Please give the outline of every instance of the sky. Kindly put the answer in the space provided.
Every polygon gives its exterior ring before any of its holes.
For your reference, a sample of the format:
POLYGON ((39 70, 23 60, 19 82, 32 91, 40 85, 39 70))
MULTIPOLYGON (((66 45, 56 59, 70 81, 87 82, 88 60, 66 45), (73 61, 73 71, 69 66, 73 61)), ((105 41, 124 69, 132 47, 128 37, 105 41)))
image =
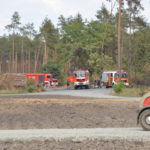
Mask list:
MULTIPOLYGON (((109 8, 109 3, 104 0, 0 0, 0 11, 1 9, 0 18, 0 36, 1 36, 8 31, 5 30, 5 26, 11 23, 11 18, 13 14, 16 10, 19 14, 21 18, 21 23, 24 24, 30 23, 34 23, 35 29, 38 30, 42 23, 42 22, 46 16, 47 17, 52 21, 55 26, 57 26, 58 20, 59 15, 64 15, 64 17, 74 16, 78 13, 80 13, 84 19, 90 20, 95 19, 96 11, 100 9, 102 4, 105 1, 107 7, 109 8)), ((142 3, 145 9, 142 13, 149 22, 150 22, 150 0, 142 0, 142 3)))

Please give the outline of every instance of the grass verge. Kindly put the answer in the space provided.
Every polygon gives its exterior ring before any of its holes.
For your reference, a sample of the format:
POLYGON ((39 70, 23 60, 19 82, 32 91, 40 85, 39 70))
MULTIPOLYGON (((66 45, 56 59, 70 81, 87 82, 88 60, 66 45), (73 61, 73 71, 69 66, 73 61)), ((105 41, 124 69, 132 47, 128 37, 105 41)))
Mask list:
POLYGON ((27 91, 25 90, 0 90, 0 94, 18 94, 27 93, 27 91))
POLYGON ((150 92, 150 87, 141 87, 139 88, 124 88, 122 92, 118 93, 115 93, 113 90, 113 95, 118 96, 126 96, 129 97, 127 96, 134 97, 140 97, 144 95, 145 93, 150 92))

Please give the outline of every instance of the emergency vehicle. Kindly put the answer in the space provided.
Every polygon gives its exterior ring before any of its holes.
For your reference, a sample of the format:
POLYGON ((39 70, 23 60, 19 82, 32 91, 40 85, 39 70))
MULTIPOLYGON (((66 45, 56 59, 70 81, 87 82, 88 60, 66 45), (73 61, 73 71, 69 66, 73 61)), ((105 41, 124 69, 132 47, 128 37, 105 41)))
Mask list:
POLYGON ((28 80, 32 79, 40 84, 42 84, 49 87, 50 86, 52 86, 53 87, 58 85, 58 80, 54 78, 53 78, 52 74, 44 73, 27 73, 26 76, 27 80, 28 80))
POLYGON ((87 70, 77 70, 72 73, 69 73, 67 78, 67 82, 73 82, 74 84, 74 89, 83 88, 83 87, 87 89, 89 88, 89 71, 87 70))
POLYGON ((120 73, 117 71, 104 71, 102 74, 101 82, 101 86, 105 86, 107 88, 112 87, 114 85, 119 84, 117 83, 122 82, 125 84, 123 85, 129 86, 129 81, 128 76, 126 72, 121 71, 121 73, 120 73))

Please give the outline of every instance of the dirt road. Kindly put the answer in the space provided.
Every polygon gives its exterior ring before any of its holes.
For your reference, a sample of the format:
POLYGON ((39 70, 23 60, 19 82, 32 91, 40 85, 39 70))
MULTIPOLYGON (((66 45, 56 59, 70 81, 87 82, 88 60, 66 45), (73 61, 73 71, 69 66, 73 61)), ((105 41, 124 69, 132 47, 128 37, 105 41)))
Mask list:
MULTIPOLYGON (((46 91, 44 92, 38 93, 34 93, 22 94, 21 95, 28 96, 26 95, 31 96, 29 95, 34 96, 46 96, 44 95, 52 96, 50 95, 68 96, 83 97, 96 98, 100 98, 117 99, 123 99, 136 100, 140 100, 140 98, 138 97, 123 97, 113 96, 112 93, 112 88, 107 89, 105 88, 88 89, 78 89, 78 90, 63 88, 49 88, 51 89, 46 89, 46 91)), ((18 97, 20 95, 20 94, 19 93, 18 97)))
POLYGON ((149 150, 150 148, 150 136, 149 132, 145 132, 138 128, 99 128, 95 129, 63 129, 31 130, 6 130, 0 131, 0 150, 19 150, 17 149, 26 150, 80 150, 149 150))

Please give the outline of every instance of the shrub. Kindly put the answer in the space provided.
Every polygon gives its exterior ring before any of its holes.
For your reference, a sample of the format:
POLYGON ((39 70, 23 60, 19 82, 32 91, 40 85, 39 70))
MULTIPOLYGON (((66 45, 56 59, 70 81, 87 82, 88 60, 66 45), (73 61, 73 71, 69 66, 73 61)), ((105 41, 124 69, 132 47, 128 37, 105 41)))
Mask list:
POLYGON ((27 81, 27 91, 30 93, 34 92, 35 90, 36 92, 36 84, 34 80, 32 79, 31 79, 27 81))
POLYGON ((27 88, 27 90, 30 94, 31 93, 35 91, 35 88, 31 86, 27 88))
POLYGON ((27 90, 29 93, 36 92, 40 92, 45 91, 44 87, 40 84, 39 84, 35 81, 32 79, 31 79, 27 81, 27 90))
POLYGON ((113 86, 113 91, 114 89, 115 93, 121 93, 125 87, 124 83, 121 82, 119 83, 118 84, 113 86))

